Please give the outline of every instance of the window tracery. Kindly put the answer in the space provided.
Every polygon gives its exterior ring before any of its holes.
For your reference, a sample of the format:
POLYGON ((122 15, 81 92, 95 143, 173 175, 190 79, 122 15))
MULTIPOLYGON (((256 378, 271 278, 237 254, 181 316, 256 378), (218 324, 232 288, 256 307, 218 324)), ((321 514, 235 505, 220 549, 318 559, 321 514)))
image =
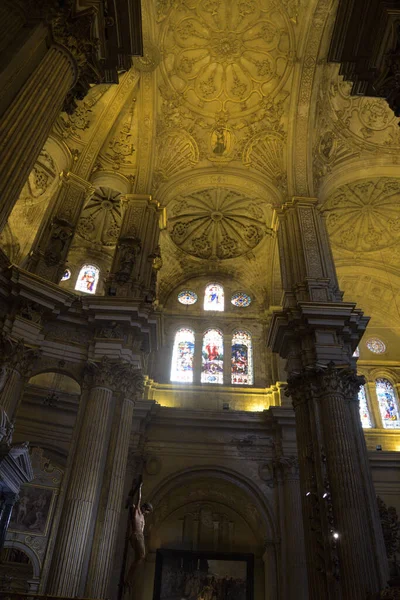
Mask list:
POLYGON ((204 310, 224 311, 224 291, 222 286, 216 283, 212 283, 207 285, 205 289, 204 304, 204 310))
POLYGON ((81 267, 75 286, 75 290, 80 291, 85 293, 94 294, 96 290, 99 279, 100 271, 95 265, 86 264, 81 267))
POLYGON ((232 339, 231 354, 231 383, 237 385, 253 385, 253 372, 252 349, 252 344, 251 335, 245 331, 239 330, 235 331, 232 339))
POLYGON ((383 425, 384 428, 400 428, 398 401, 393 384, 386 378, 378 378, 375 383, 376 387, 376 392, 383 425))
POLYGON ((210 329, 204 332, 202 350, 202 359, 201 382, 204 383, 210 383, 223 384, 223 336, 220 330, 214 329, 210 329))
POLYGON ((378 338, 373 337, 375 338, 370 338, 366 343, 367 348, 372 352, 376 354, 383 354, 386 350, 386 346, 383 341, 378 338))
POLYGON ((243 307, 248 307, 252 301, 250 296, 244 292, 237 292, 231 296, 231 302, 234 306, 243 307))
POLYGON ((182 328, 176 331, 173 349, 170 380, 176 382, 189 383, 193 382, 193 366, 194 350, 195 336, 193 330, 186 328, 182 328))
POLYGON ((196 303, 198 299, 198 297, 196 293, 190 290, 182 290, 178 295, 178 300, 181 304, 186 305, 191 305, 196 303))

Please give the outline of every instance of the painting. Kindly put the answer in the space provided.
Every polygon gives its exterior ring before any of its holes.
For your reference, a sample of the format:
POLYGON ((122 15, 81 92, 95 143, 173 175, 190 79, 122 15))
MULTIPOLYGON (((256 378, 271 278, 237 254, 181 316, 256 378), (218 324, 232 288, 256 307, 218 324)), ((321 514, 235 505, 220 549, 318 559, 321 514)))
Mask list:
POLYGON ((13 532, 26 533, 30 535, 45 536, 47 533, 54 500, 54 489, 41 486, 24 485, 21 489, 18 502, 14 506, 10 521, 8 530, 13 532))
POLYGON ((192 552, 162 549, 157 551, 155 580, 153 600, 253 600, 253 583, 254 557, 250 554, 245 554, 202 552, 192 552))
POLYGON ((217 160, 215 161, 221 160, 219 161, 229 160, 232 148, 232 133, 229 129, 222 125, 217 127, 212 131, 210 139, 211 153, 209 157, 210 161, 217 160))

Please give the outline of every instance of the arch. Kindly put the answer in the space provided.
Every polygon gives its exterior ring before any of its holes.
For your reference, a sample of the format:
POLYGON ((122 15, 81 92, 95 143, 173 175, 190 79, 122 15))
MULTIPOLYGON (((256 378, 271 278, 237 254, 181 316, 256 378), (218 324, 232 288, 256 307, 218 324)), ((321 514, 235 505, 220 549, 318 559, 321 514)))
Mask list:
POLYGON ((215 282, 213 282, 208 284, 205 288, 204 297, 204 310, 210 310, 222 312, 224 311, 224 289, 222 285, 215 282))
POLYGON ((375 386, 379 409, 380 411, 383 427, 387 429, 400 429, 400 419, 398 399, 394 384, 386 377, 382 376, 375 379, 375 386))
POLYGON ((74 289, 84 293, 95 294, 99 279, 100 273, 100 269, 96 266, 92 264, 87 263, 82 266, 79 272, 74 289))
POLYGON ((29 385, 33 385, 47 389, 53 389, 63 393, 80 395, 81 391, 81 386, 75 379, 68 374, 61 372, 47 371, 35 374, 31 377, 28 382, 29 385))
POLYGON ((193 365, 194 353, 195 335, 192 329, 182 327, 176 331, 174 341, 171 365, 170 379, 172 382, 189 383, 193 383, 193 365))
POLYGON ((252 335, 247 330, 237 329, 233 333, 231 347, 231 383, 235 385, 251 385, 254 383, 253 360, 252 335))
POLYGON ((235 509, 248 523, 260 545, 269 542, 273 544, 277 542, 277 533, 274 515, 265 493, 254 484, 252 480, 232 469, 210 465, 202 465, 180 471, 165 477, 151 493, 149 500, 158 509, 151 515, 151 520, 156 526, 155 517, 161 523, 178 508, 188 501, 187 487, 193 483, 205 500, 213 496, 221 502, 235 509), (223 482, 222 488, 230 485, 231 489, 236 488, 241 501, 237 502, 229 493, 220 492, 218 484, 223 482), (206 489, 199 487, 199 482, 206 479, 210 482, 206 489), (244 515, 240 510, 246 506, 253 508, 244 515), (179 491, 185 491, 184 495, 179 495, 179 491))
POLYGON ((19 550, 25 554, 26 554, 29 559, 33 569, 33 577, 37 578, 40 576, 40 572, 41 568, 39 559, 36 553, 30 547, 26 545, 21 542, 14 540, 6 540, 4 544, 4 548, 10 548, 19 550))
POLYGON ((223 364, 224 356, 224 351, 223 334, 221 330, 214 328, 210 328, 204 332, 202 347, 202 356, 201 383, 223 384, 224 374, 223 364))

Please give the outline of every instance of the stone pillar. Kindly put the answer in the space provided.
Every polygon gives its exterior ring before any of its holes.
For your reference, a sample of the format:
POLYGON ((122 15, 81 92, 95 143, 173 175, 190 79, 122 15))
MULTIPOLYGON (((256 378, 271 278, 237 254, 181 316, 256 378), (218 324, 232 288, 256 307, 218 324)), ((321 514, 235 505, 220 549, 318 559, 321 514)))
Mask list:
POLYGON ((29 377, 29 373, 32 362, 37 355, 35 349, 26 348, 21 341, 16 342, 3 336, 0 343, 0 404, 6 413, 9 420, 13 421, 20 403, 25 385, 29 377))
POLYGON ((121 510, 124 500, 123 496, 134 405, 134 399, 143 394, 143 375, 138 371, 127 369, 123 372, 119 369, 119 374, 122 380, 123 394, 122 407, 119 413, 117 422, 112 435, 110 446, 109 476, 103 482, 103 496, 106 500, 104 509, 99 508, 102 513, 98 518, 95 535, 95 540, 90 563, 87 583, 86 596, 90 598, 105 598, 110 596, 108 589, 111 582, 111 577, 121 514, 121 510))
POLYGON ((38 275, 55 283, 59 283, 64 271, 69 250, 83 208, 85 204, 95 191, 95 187, 91 183, 70 172, 62 174, 60 187, 57 197, 49 209, 35 239, 31 253, 27 260, 26 269, 38 275))
MULTIPOLYGON (((272 542, 266 544, 265 551, 263 555, 264 568, 265 584, 265 600, 278 600, 278 585, 276 553, 276 546, 272 542)), ((290 577, 290 574, 287 575, 290 577)))
POLYGON ((231 385, 231 351, 232 335, 223 333, 223 349, 224 353, 223 372, 223 381, 224 385, 231 385))
POLYGON ((5 540, 9 523, 14 505, 18 499, 18 494, 10 491, 3 491, 0 496, 0 551, 4 546, 5 540))
POLYGON ((195 329, 195 345, 194 349, 193 372, 193 383, 198 385, 201 381, 202 363, 202 355, 203 333, 203 329, 195 329))
POLYGON ((370 490, 372 485, 370 470, 363 467, 368 461, 363 447, 356 442, 357 432, 350 408, 350 404, 363 381, 355 372, 356 362, 352 355, 369 321, 354 304, 342 301, 324 223, 317 207, 317 200, 310 198, 295 198, 277 211, 279 219, 278 237, 282 278, 284 291, 283 310, 273 314, 267 344, 285 360, 288 377, 288 394, 292 397, 295 413, 309 587, 309 599, 314 600, 364 600, 368 595, 377 593, 385 584, 387 577, 387 566, 376 558, 382 547, 381 541, 382 535, 377 524, 371 529, 370 520, 375 518, 370 490))
POLYGON ((88 365, 88 375, 91 381, 90 390, 73 463, 56 544, 49 582, 49 590, 51 594, 72 597, 80 595, 82 572, 86 554, 92 543, 92 529, 96 515, 97 505, 102 484, 106 456, 109 445, 113 407, 113 391, 118 365, 105 358, 100 362, 88 365))
POLYGON ((156 294, 157 272, 161 267, 162 263, 158 245, 159 233, 160 208, 158 203, 149 195, 129 194, 122 198, 125 205, 120 234, 108 282, 106 288, 106 293, 124 297, 132 297, 149 302, 154 301, 156 294))
POLYGON ((63 45, 53 44, 47 51, 43 58, 0 119, 0 231, 5 227, 8 218, 47 138, 61 110, 69 90, 73 87, 77 74, 76 63, 72 55, 63 45))
POLYGON ((286 560, 285 571, 291 575, 287 578, 287 600, 308 600, 307 567, 306 562, 303 524, 301 516, 301 512, 302 508, 299 475, 299 467, 297 457, 281 457, 279 464, 281 469, 283 481, 284 509, 285 534, 286 540, 286 560))

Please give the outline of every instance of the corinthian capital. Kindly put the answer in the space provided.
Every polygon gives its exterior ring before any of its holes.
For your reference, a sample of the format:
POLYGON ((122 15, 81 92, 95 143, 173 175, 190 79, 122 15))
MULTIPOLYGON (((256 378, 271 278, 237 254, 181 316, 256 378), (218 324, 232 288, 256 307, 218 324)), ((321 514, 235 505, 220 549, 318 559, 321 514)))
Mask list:
MULTIPOLYGON (((0 338, 0 367, 3 373, 7 370, 13 369, 26 374, 29 370, 34 359, 38 357, 39 353, 37 349, 26 347, 22 340, 14 340, 6 335, 1 333, 0 338)), ((1 382, 2 378, 0 373, 0 391, 1 389, 1 382)))
POLYGON ((123 363, 118 365, 117 366, 115 373, 116 373, 117 389, 125 395, 125 397, 135 400, 139 399, 143 395, 144 387, 144 378, 142 372, 134 368, 130 363, 123 363))
POLYGON ((100 387, 105 387, 111 389, 115 389, 116 378, 116 374, 115 372, 117 363, 113 361, 112 362, 108 356, 104 356, 98 361, 88 361, 85 371, 85 376, 87 383, 93 387, 99 386, 100 387))

